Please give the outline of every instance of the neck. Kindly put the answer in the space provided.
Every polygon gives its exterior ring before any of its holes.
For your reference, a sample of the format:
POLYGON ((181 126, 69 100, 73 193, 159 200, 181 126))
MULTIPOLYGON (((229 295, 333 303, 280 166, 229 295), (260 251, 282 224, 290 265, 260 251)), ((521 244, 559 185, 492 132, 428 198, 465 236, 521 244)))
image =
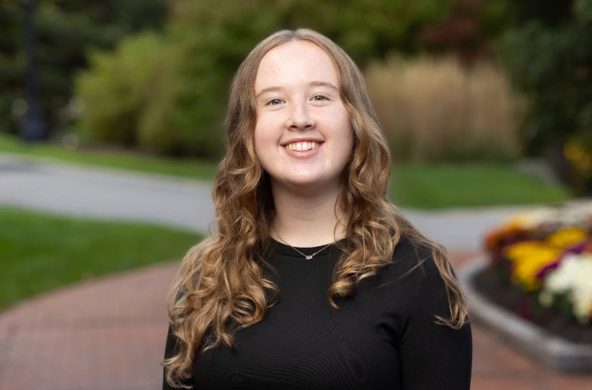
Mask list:
POLYGON ((339 221, 342 216, 341 210, 336 207, 339 191, 337 187, 334 191, 318 193, 314 195, 290 192, 272 185, 272 190, 276 212, 273 227, 272 236, 277 240, 286 244, 298 247, 312 247, 331 243, 341 238, 344 234, 344 227, 339 221))

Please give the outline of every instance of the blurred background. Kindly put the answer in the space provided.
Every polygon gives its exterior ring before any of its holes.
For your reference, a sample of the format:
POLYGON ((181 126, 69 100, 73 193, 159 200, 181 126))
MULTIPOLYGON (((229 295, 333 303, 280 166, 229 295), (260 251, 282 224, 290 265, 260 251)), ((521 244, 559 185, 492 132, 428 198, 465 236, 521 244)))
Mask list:
POLYGON ((0 133, 6 150, 16 138, 89 151, 100 149, 129 151, 146 155, 218 161, 223 151, 221 130, 230 79, 244 57, 260 39, 281 28, 309 27, 324 33, 341 45, 365 72, 369 90, 397 162, 417 164, 466 162, 495 163, 514 162, 524 158, 541 158, 563 182, 578 193, 588 192, 591 165, 589 145, 592 138, 592 110, 590 95, 590 30, 592 22, 589 0, 576 0, 515 2, 502 0, 332 1, 236 1, 132 0, 93 2, 62 0, 3 0, 1 4, 0 111, 0 133))
MULTIPOLYGON (((277 30, 308 27, 325 34, 346 50, 363 71, 371 98, 391 147, 394 160, 391 197, 421 227, 449 230, 461 229, 454 237, 441 236, 460 267, 468 257, 480 255, 482 232, 520 208, 587 198, 592 191, 592 0, 322 0, 103 0, 0 0, 0 321, 0 359, 0 389, 34 388, 22 373, 13 331, 60 298, 77 310, 85 304, 59 295, 39 295, 80 282, 94 305, 96 286, 133 295, 128 279, 94 279, 105 274, 135 270, 149 279, 137 282, 145 294, 129 305, 144 305, 147 298, 160 301, 183 253, 207 233, 213 216, 208 188, 223 150, 222 127, 230 83, 237 67, 256 43, 277 30), (166 191, 182 198, 165 198, 166 191)), ((153 351, 160 353, 166 313, 158 306, 153 333, 118 333, 116 345, 139 335, 154 342, 153 351)), ((104 384, 80 382, 56 385, 47 389, 155 388, 155 380, 114 385, 104 373, 104 384)), ((478 352, 482 388, 498 375, 478 352)), ((530 360, 515 356, 514 364, 542 380, 530 360)), ((108 322, 123 315, 114 307, 91 318, 108 322)), ((72 363, 55 366, 55 356, 47 356, 47 377, 72 363)), ((24 337, 20 351, 27 351, 32 339, 24 337)), ((120 350, 122 361, 130 361, 127 347, 120 350)), ((159 368, 149 367, 147 376, 153 379, 159 368)), ((482 346, 494 344, 485 332, 482 346)), ((127 370, 120 377, 141 376, 127 370)), ((145 351, 133 356, 141 361, 145 351)))

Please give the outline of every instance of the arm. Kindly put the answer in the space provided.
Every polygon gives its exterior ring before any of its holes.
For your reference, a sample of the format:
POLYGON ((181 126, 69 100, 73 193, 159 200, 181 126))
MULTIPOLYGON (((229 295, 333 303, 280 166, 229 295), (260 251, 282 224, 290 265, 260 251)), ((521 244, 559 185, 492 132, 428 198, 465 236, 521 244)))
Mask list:
POLYGON ((418 271, 421 277, 416 293, 409 304, 409 315, 407 324, 400 343, 400 353, 402 369, 404 390, 426 390, 431 389, 456 390, 470 389, 472 357, 472 341, 470 324, 466 323, 461 329, 456 330, 444 325, 435 324, 434 314, 449 319, 449 313, 447 295, 444 283, 436 266, 431 258, 424 263, 424 272, 418 271))

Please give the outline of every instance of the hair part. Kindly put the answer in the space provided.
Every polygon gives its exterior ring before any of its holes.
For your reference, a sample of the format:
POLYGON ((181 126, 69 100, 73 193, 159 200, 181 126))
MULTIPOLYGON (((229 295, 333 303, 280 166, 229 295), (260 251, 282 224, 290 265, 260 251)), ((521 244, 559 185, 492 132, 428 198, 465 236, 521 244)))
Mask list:
POLYGON ((217 231, 186 254, 169 294, 169 321, 177 342, 176 354, 164 361, 167 381, 173 386, 184 387, 184 382, 190 378, 197 351, 210 349, 222 344, 233 348, 233 332, 262 320, 277 296, 278 287, 264 277, 264 255, 271 241, 270 236, 275 210, 268 176, 264 173, 255 153, 253 137, 256 121, 254 83, 261 60, 271 49, 291 41, 309 41, 323 49, 333 61, 338 72, 340 96, 349 115, 354 139, 352 156, 343 173, 337 207, 342 210, 347 240, 337 242, 343 253, 335 268, 334 281, 327 293, 331 305, 337 309, 337 299, 351 296, 360 280, 377 273, 380 268, 390 263, 394 249, 403 235, 416 245, 431 248, 432 256, 447 288, 451 318, 436 317, 438 323, 458 329, 467 321, 467 308, 462 292, 443 247, 426 238, 400 214, 387 198, 391 164, 389 148, 367 94, 363 76, 351 58, 337 45, 328 38, 312 30, 279 31, 259 43, 241 64, 232 83, 225 126, 226 155, 218 167, 212 190, 216 213, 217 231))

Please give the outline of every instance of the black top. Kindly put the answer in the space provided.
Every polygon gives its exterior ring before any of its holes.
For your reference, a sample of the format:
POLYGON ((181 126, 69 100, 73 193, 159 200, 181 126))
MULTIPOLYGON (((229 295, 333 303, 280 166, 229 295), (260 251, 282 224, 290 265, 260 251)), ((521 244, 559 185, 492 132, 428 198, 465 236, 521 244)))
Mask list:
MULTIPOLYGON (((330 306, 327 295, 333 269, 340 253, 333 244, 308 261, 291 247, 275 242, 268 260, 278 273, 268 275, 280 288, 279 302, 269 309, 265 320, 235 333, 236 348, 218 347, 197 355, 191 384, 199 390, 228 389, 278 390, 287 389, 348 389, 461 390, 470 388, 472 349, 471 331, 468 323, 459 330, 435 324, 434 314, 449 318, 449 312, 445 286, 428 249, 417 250, 408 242, 402 240, 396 247, 391 264, 381 269, 378 274, 361 280, 352 298, 337 300, 338 310, 330 306), (422 266, 403 276, 424 258, 422 266)), ((170 356, 174 352, 175 338, 168 333, 165 356, 170 356)), ((310 255, 323 247, 297 249, 310 255)), ((163 390, 172 389, 164 382, 163 390)))

